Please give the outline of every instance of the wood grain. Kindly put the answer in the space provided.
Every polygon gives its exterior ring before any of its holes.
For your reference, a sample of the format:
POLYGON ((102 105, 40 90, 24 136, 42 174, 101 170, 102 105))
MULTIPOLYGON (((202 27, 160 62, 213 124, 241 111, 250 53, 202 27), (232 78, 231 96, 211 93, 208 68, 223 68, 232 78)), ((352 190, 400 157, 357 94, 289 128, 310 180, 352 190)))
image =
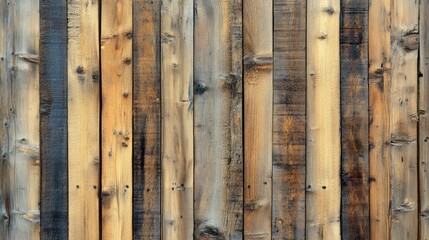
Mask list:
POLYGON ((244 160, 244 239, 271 239, 272 173, 272 151, 273 77, 272 27, 273 23, 272 1, 258 0, 248 0, 243 2, 243 22, 244 90, 244 147, 245 151, 244 160))
POLYGON ((241 0, 195 0, 195 50, 194 71, 195 75, 194 88, 194 129, 195 175, 194 179, 195 189, 195 239, 242 239, 243 176, 242 143, 242 89, 241 74, 242 70, 241 27, 241 0))
POLYGON ((340 41, 340 21, 340 0, 309 0, 307 4, 307 16, 311 16, 312 20, 307 22, 307 152, 307 173, 306 182, 307 188, 306 201, 306 238, 311 239, 340 239, 340 200, 341 196, 340 181, 340 156, 341 152, 340 131, 340 41))
POLYGON ((160 1, 140 0, 133 0, 133 7, 133 85, 133 202, 133 239, 160 239, 161 233, 161 120, 160 84, 161 86, 160 71, 160 1))
POLYGON ((39 8, 40 18, 40 90, 40 131, 41 187, 41 200, 40 205, 41 217, 40 221, 41 227, 41 239, 67 239, 68 231, 68 203, 67 144, 67 131, 68 127, 67 114, 67 4, 66 0, 45 0, 40 2, 39 8))
POLYGON ((161 65, 162 133, 162 145, 161 149, 162 157, 162 239, 174 240, 192 239, 194 226, 193 209, 193 169, 194 165, 193 156, 193 41, 193 0, 163 0, 161 10, 161 65))
POLYGON ((97 1, 92 1, 89 5, 83 0, 68 1, 68 50, 67 54, 68 58, 68 155, 69 227, 69 239, 99 239, 99 216, 100 162, 100 141, 99 137, 100 99, 99 44, 99 28, 99 6, 97 1))
POLYGON ((368 110, 368 0, 342 0, 341 5, 341 34, 340 38, 341 50, 341 135, 342 142, 341 161, 341 194, 342 198, 341 207, 341 233, 343 239, 369 239, 370 230, 369 217, 369 188, 368 184, 369 174, 368 152, 369 148, 368 139, 368 121, 369 117, 368 110))
POLYGON ((40 195, 40 168, 39 145, 39 72, 38 60, 39 42, 39 13, 33 9, 38 9, 39 1, 23 0, 21 1, 1 1, 0 6, 0 33, 1 37, 0 44, 0 152, 1 159, 0 164, 0 239, 40 239, 40 213, 39 209, 40 195))
POLYGON ((306 129, 306 52, 306 0, 274 0, 274 7, 274 87, 273 138, 273 200, 272 239, 305 239, 305 182, 306 162, 305 157, 306 129))
POLYGON ((111 0, 102 2, 101 11, 101 39, 102 115, 101 121, 102 129, 102 171, 101 182, 102 186, 101 197, 102 210, 101 235, 103 239, 132 239, 132 233, 132 140, 132 89, 132 0, 111 0))

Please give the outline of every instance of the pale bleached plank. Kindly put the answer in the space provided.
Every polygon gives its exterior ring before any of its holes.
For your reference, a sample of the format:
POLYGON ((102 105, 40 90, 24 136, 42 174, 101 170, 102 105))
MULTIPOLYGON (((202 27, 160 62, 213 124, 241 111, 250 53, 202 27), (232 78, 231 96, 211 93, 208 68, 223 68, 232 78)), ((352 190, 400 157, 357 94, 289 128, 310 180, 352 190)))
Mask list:
POLYGON ((307 152, 307 166, 306 223, 306 239, 340 239, 340 159, 341 148, 340 137, 340 67, 339 36, 340 0, 310 0, 307 4, 307 14, 312 20, 307 22, 307 152))
POLYGON ((109 0, 102 3, 101 14, 101 41, 102 99, 102 155, 101 198, 102 210, 101 235, 103 239, 132 239, 132 233, 132 119, 132 0, 109 0))
POLYGON ((163 0, 161 8, 161 73, 162 141, 161 145, 162 167, 162 201, 161 205, 162 213, 162 238, 166 240, 177 240, 192 239, 194 223, 193 210, 193 103, 193 0, 163 0))

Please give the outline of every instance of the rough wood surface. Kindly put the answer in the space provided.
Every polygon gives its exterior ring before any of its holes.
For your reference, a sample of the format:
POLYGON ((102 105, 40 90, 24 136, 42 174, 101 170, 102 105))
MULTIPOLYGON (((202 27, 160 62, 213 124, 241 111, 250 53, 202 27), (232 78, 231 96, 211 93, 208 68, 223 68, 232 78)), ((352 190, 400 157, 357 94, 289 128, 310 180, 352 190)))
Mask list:
POLYGON ((391 64, 391 71, 390 114, 390 137, 392 169, 391 170, 391 212, 392 216, 391 235, 392 239, 417 239, 418 235, 418 171, 417 126, 418 118, 417 105, 418 83, 417 79, 419 38, 418 33, 418 20, 419 6, 418 1, 412 0, 393 0, 391 3, 391 64))
POLYGON ((41 239, 67 239, 68 231, 68 200, 67 137, 67 35, 67 4, 66 0, 45 0, 40 2, 39 10, 40 14, 40 90, 40 131, 41 187, 41 199, 40 203, 41 217, 40 221, 41 227, 41 239))
POLYGON ((40 225, 39 227, 40 217, 39 207, 40 197, 40 169, 39 146, 39 69, 38 65, 39 35, 39 15, 37 10, 39 5, 38 1, 28 0, 21 1, 1 1, 0 6, 0 61, 0 175, 0 239, 39 239, 40 225))
POLYGON ((193 169, 194 165, 193 156, 193 33, 193 0, 163 0, 161 10, 161 54, 162 60, 161 64, 162 134, 162 145, 161 149, 162 155, 162 235, 163 239, 175 240, 192 239, 194 226, 193 205, 193 169))
POLYGON ((368 180, 369 176, 368 149, 368 44, 368 0, 342 0, 341 5, 341 34, 340 38, 341 50, 341 135, 342 142, 341 167, 341 193, 342 199, 341 206, 341 234, 343 239, 369 239, 370 230, 369 227, 369 188, 368 180))
POLYGON ((160 72, 160 1, 142 0, 134 0, 133 3, 133 78, 133 173, 133 239, 160 239, 161 233, 161 184, 161 118, 160 85, 161 85, 160 72))
POLYGON ((307 22, 307 165, 306 224, 306 238, 311 239, 340 239, 340 200, 341 196, 340 181, 340 156, 341 152, 340 133, 340 42, 340 21, 340 0, 310 0, 307 4, 307 16, 311 16, 312 20, 307 22))
POLYGON ((132 114, 132 16, 132 0, 103 1, 101 8, 101 39, 102 115, 101 121, 102 131, 102 150, 101 202, 102 208, 101 235, 103 239, 132 239, 132 114))
POLYGON ((98 19, 99 7, 97 0, 89 3, 79 0, 68 1, 68 100, 68 156, 69 226, 69 239, 99 239, 99 215, 100 163, 99 148, 100 144, 99 133, 100 85, 98 31, 99 23, 98 19))
POLYGON ((272 140, 273 86, 273 66, 272 37, 273 15, 272 8, 273 4, 271 0, 247 0, 243 2, 243 32, 244 100, 244 147, 245 151, 244 158, 244 239, 271 239, 272 173, 272 140))
POLYGON ((274 98, 273 133, 273 205, 272 228, 272 238, 280 240, 287 239, 305 239, 305 169, 306 109, 305 105, 306 97, 306 0, 274 0, 274 7, 274 98))
POLYGON ((195 239, 242 239, 243 172, 242 149, 242 89, 241 74, 242 70, 241 27, 241 0, 195 0, 195 52, 194 71, 195 75, 194 88, 194 110, 195 184, 195 239))

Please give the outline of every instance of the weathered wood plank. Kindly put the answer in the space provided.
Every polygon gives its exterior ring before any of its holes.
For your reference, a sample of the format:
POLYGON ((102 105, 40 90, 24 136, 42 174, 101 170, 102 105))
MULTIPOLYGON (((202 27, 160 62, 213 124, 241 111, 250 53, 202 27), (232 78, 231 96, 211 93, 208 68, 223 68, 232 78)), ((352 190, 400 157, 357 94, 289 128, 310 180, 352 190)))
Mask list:
POLYGON ((132 239, 132 146, 132 107, 132 85, 132 0, 110 0, 102 2, 101 11, 101 35, 102 105, 102 155, 101 195, 102 207, 102 213, 101 234, 103 239, 132 239))
POLYGON ((242 239, 243 172, 242 149, 242 96, 241 67, 242 63, 241 34, 241 0, 195 0, 195 52, 194 71, 195 75, 194 90, 194 119, 195 175, 194 179, 195 189, 195 220, 196 224, 194 235, 196 239, 242 239))
POLYGON ((194 226, 193 209, 193 106, 193 10, 193 0, 163 0, 161 12, 161 75, 162 137, 161 151, 162 155, 162 235, 163 239, 173 240, 192 239, 194 226))
POLYGON ((419 44, 418 35, 418 18, 419 6, 418 1, 410 0, 393 0, 391 7, 391 47, 392 55, 390 104, 390 136, 392 169, 391 170, 391 210, 392 218, 391 235, 392 239, 417 239, 418 235, 418 182, 417 159, 418 155, 417 142, 417 128, 418 114, 417 110, 418 86, 417 76, 418 62, 418 48, 419 44))
POLYGON ((69 239, 99 239, 99 213, 100 163, 99 148, 100 144, 99 133, 100 102, 99 51, 99 15, 99 8, 98 1, 87 2, 79 0, 68 1, 68 50, 67 54, 68 62, 68 156, 69 226, 69 239))
POLYGON ((67 54, 67 2, 64 0, 47 0, 40 2, 39 8, 40 16, 40 114, 41 190, 41 201, 40 205, 41 211, 41 239, 67 239, 68 231, 68 210, 67 143, 67 58, 65 57, 67 54))
POLYGON ((340 239, 340 200, 341 196, 340 181, 340 156, 341 152, 340 133, 340 48, 340 32, 340 0, 309 0, 307 8, 307 16, 311 16, 311 21, 307 21, 307 164, 306 225, 306 238, 311 239, 340 239))
POLYGON ((342 142, 341 167, 341 193, 342 198, 341 217, 341 236, 345 239, 369 239, 369 188, 368 184, 369 174, 368 152, 369 148, 368 139, 368 34, 368 0, 342 0, 341 5, 341 37, 340 41, 341 47, 341 135, 342 142))
POLYGON ((244 147, 245 151, 244 158, 244 239, 271 239, 271 226, 272 186, 272 139, 273 89, 273 62, 272 39, 273 15, 272 8, 273 4, 272 0, 247 0, 243 2, 243 19, 244 91, 244 147))
POLYGON ((306 115, 305 105, 306 99, 306 59, 305 55, 306 45, 306 0, 274 0, 274 81, 273 144, 273 200, 272 239, 305 239, 305 147, 306 131, 305 127, 306 115))
POLYGON ((0 165, 0 239, 39 239, 40 227, 39 223, 40 217, 39 207, 40 197, 40 169, 39 146, 39 69, 38 65, 39 35, 39 16, 38 11, 39 1, 24 0, 20 1, 2 1, 0 8, 0 34, 1 38, 0 43, 0 153, 1 158, 0 165))

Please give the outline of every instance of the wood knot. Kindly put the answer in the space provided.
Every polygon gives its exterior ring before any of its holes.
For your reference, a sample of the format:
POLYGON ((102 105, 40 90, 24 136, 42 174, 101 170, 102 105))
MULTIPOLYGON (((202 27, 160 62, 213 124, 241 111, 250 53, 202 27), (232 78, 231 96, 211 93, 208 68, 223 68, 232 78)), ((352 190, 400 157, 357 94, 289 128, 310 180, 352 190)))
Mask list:
POLYGON ((208 90, 208 88, 205 82, 200 80, 197 80, 194 85, 194 93, 198 95, 202 95, 204 93, 208 90))
POLYGON ((323 9, 323 12, 327 13, 329 15, 333 15, 335 12, 335 10, 331 7, 327 7, 323 9))
POLYGON ((220 229, 214 226, 204 226, 201 230, 199 234, 200 235, 200 239, 209 239, 220 240, 225 239, 225 237, 223 233, 222 233, 220 229))
POLYGON ((411 32, 402 37, 399 41, 400 46, 406 51, 408 52, 413 51, 418 49, 419 45, 419 35, 420 34, 411 32))
POLYGON ((76 70, 77 73, 80 74, 84 74, 85 72, 83 67, 82 66, 78 66, 76 70))

